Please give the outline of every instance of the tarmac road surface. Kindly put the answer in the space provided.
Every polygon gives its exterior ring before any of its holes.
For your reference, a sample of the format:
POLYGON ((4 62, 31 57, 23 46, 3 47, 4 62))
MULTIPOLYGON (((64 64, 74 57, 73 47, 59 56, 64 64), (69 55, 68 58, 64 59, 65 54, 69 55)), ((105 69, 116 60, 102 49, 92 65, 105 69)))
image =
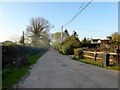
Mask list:
POLYGON ((70 57, 63 55, 60 54, 55 50, 51 48, 48 52, 47 52, 39 59, 37 63, 33 65, 31 71, 30 69, 30 73, 28 77, 19 83, 19 88, 118 88, 118 73, 119 72, 110 70, 102 68, 101 68, 97 66, 86 64, 70 59, 70 57))

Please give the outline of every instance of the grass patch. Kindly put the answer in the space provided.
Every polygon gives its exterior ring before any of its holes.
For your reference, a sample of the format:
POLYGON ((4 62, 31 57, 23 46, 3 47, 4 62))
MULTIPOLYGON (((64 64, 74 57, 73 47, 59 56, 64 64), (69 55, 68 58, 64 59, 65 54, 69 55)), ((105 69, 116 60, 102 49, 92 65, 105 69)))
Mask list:
POLYGON ((118 71, 120 71, 120 70, 119 66, 111 66, 113 65, 109 66, 103 66, 98 62, 93 60, 85 59, 74 59, 73 57, 74 60, 79 61, 84 63, 93 65, 97 66, 108 69, 118 71))
POLYGON ((3 78, 2 83, 2 88, 5 88, 3 89, 8 88, 12 87, 12 85, 16 84, 18 81, 19 83, 19 81, 22 77, 23 76, 25 75, 29 68, 29 66, 27 66, 20 68, 16 68, 13 70, 11 70, 13 71, 5 75, 5 78, 3 78))
POLYGON ((2 88, 4 89, 11 88, 14 84, 18 83, 23 76, 27 74, 25 73, 27 73, 29 69, 32 64, 36 63, 36 62, 38 59, 39 58, 46 52, 41 52, 43 53, 34 54, 36 55, 31 55, 29 58, 29 64, 23 67, 19 68, 15 68, 10 72, 4 75, 3 79, 2 80, 2 88))
POLYGON ((93 60, 83 59, 82 59, 78 61, 88 64, 90 64, 98 66, 103 66, 101 65, 100 64, 100 63, 93 60))

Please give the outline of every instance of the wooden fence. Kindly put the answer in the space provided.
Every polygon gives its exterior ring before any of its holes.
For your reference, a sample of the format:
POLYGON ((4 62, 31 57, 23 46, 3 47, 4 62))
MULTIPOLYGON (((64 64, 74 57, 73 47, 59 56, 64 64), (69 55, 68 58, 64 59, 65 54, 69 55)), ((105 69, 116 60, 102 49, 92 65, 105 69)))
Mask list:
MULTIPOLYGON (((84 51, 82 52, 84 52, 83 56, 86 58, 91 59, 89 60, 94 60, 100 63, 101 65, 103 62, 103 60, 109 59, 108 63, 109 61, 109 65, 116 65, 118 62, 118 57, 117 53, 112 53, 98 52, 84 51), (107 56, 104 55, 108 55, 109 56, 107 56), (106 56, 105 57, 104 57, 102 56, 106 56)), ((119 59, 119 61, 120 61, 120 60, 119 59)))

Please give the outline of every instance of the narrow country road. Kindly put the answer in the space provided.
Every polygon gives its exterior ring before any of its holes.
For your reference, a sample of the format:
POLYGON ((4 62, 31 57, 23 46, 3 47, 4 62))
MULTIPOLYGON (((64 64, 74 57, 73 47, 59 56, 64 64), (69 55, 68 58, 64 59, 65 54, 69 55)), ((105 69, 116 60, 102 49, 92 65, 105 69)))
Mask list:
POLYGON ((109 70, 95 66, 87 64, 82 63, 77 61, 72 60, 69 56, 62 55, 60 54, 55 50, 51 48, 51 49, 40 58, 37 63, 33 65, 32 70, 31 68, 29 76, 24 80, 19 83, 19 88, 118 88, 118 72, 116 71, 109 70))

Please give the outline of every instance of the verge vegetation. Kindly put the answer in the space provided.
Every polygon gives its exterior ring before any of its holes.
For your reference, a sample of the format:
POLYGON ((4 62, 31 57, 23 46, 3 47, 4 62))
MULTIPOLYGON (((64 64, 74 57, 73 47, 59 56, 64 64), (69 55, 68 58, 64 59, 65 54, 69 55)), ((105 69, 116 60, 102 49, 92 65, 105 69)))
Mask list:
POLYGON ((100 63, 93 60, 87 59, 77 59, 73 58, 74 60, 79 61, 84 63, 93 65, 97 66, 108 69, 118 71, 120 71, 120 70, 119 66, 112 66, 114 65, 108 66, 102 66, 100 63))
POLYGON ((3 75, 2 86, 3 89, 12 88, 14 84, 18 83, 24 75, 26 75, 27 72, 28 74, 28 69, 29 71, 31 65, 35 63, 36 63, 36 62, 38 59, 39 58, 47 51, 42 52, 44 51, 40 52, 39 52, 30 56, 29 59, 29 63, 23 67, 18 68, 14 68, 8 71, 7 72, 7 73, 3 75))
MULTIPOLYGON (((71 35, 68 35, 66 38, 65 36, 63 42, 59 42, 61 41, 60 32, 59 35, 59 39, 57 43, 58 44, 54 44, 56 43, 56 39, 55 38, 53 42, 54 46, 56 45, 55 49, 56 49, 61 53, 65 55, 74 55, 73 59, 77 60, 81 62, 94 65, 102 67, 108 69, 115 70, 119 71, 120 70, 119 66, 120 63, 118 59, 118 47, 120 43, 119 44, 120 38, 120 34, 116 33, 111 34, 111 36, 107 36, 107 39, 101 40, 103 39, 90 39, 85 37, 84 39, 80 41, 76 32, 74 31, 75 32, 71 35), (90 53, 84 53, 86 52, 92 52, 90 53), (101 53, 96 53, 99 52, 101 53)), ((67 33, 69 34, 68 31, 67 33)))

